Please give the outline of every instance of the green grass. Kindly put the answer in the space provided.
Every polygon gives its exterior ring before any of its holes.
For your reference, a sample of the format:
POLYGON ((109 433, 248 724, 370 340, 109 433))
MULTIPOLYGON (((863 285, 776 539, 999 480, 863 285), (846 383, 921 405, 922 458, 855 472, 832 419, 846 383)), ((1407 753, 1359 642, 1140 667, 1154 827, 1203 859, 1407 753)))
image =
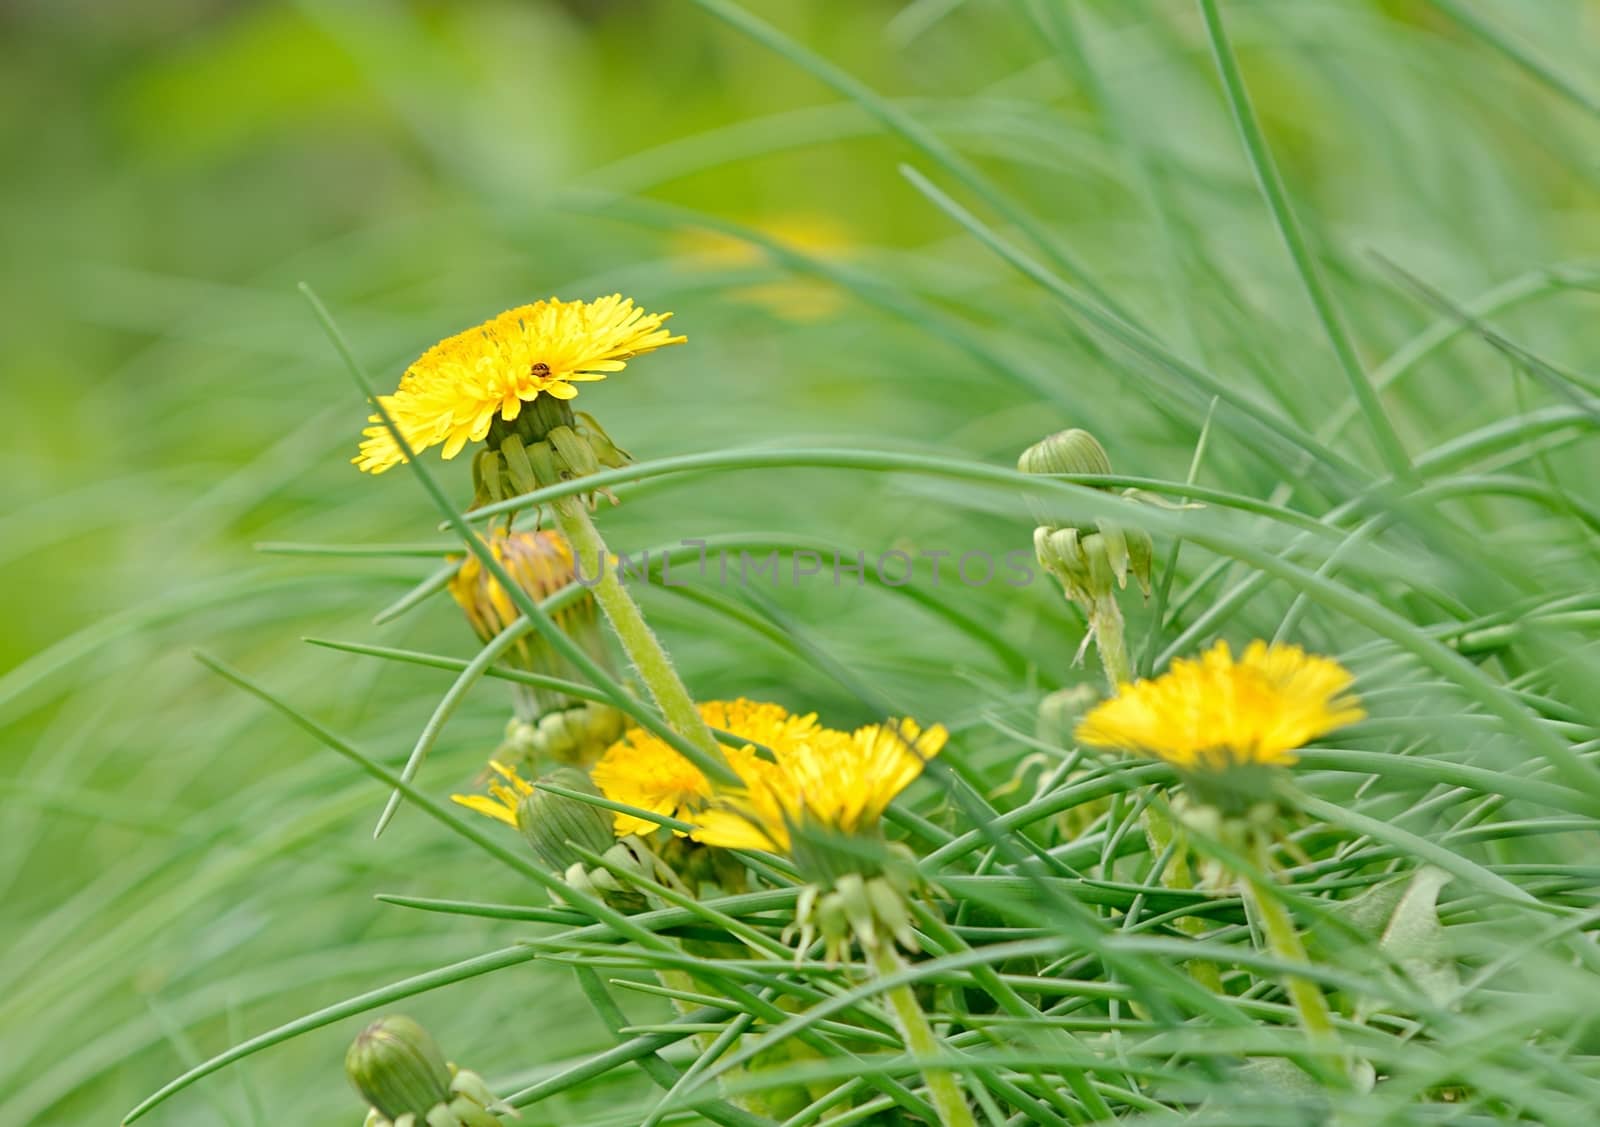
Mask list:
MULTIPOLYGON (((639 594, 696 695, 773 698, 842 727, 897 713, 947 723, 953 745, 893 817, 942 896, 919 921, 928 955, 910 968, 981 1119, 1223 1123, 1577 1123, 1600 1099, 1595 832, 1600 814, 1596 394, 1600 11, 1576 0, 1509 6, 1476 1, 728 3, 255 6, 64 16, 34 5, 0 16, 17 48, 0 113, 10 216, 0 288, 13 322, 0 368, 15 407, 0 525, 0 800, 4 806, 0 1123, 112 1122, 197 1066, 141 1123, 351 1124, 362 1112, 339 1067, 348 1040, 377 1012, 410 1012, 536 1124, 737 1121, 729 1101, 750 1085, 843 1084, 877 1122, 913 1122, 925 1098, 874 983, 775 949, 793 893, 780 888, 632 915, 552 906, 519 839, 447 807, 499 740, 510 697, 439 589, 439 559, 456 541, 406 470, 368 480, 347 464, 366 410, 298 284, 310 285, 379 385, 436 339, 519 301, 620 291, 675 314, 688 340, 583 393, 638 464, 606 475, 624 503, 598 516, 616 550, 671 549, 674 582, 639 594), (1156 538, 1157 597, 1124 599, 1133 653, 1151 669, 1220 639, 1282 638, 1337 657, 1357 673, 1370 716, 1306 753, 1285 886, 1346 1048, 1379 1078, 1369 1091, 1306 1055, 1275 956, 1255 944, 1238 896, 1166 889, 1138 822, 1166 768, 1084 754, 1035 717, 1044 694, 1099 676, 1072 664, 1084 623, 1052 587, 917 581, 740 589, 694 573, 689 537, 750 553, 1032 550, 1029 501, 1141 524, 1156 538), (1124 485, 1197 507, 1167 508, 1012 472, 1019 450, 1067 425, 1095 431, 1124 485), (756 948, 697 977, 680 1020, 650 972, 676 959, 674 934, 706 926, 748 928, 756 948), (1410 910, 1428 956, 1348 922, 1425 864, 1447 873, 1436 911, 1410 910), (741 1076, 728 1063, 793 1036, 811 1055, 741 1076), (425 753, 393 826, 372 840, 390 786, 415 748, 425 753), (698 1063, 695 1030, 758 1032, 698 1063), (786 242, 795 217, 837 230, 831 243, 786 242), (1230 992, 1211 996, 1184 969, 1213 960, 1230 992)), ((466 459, 427 465, 449 502, 467 497, 466 459)))

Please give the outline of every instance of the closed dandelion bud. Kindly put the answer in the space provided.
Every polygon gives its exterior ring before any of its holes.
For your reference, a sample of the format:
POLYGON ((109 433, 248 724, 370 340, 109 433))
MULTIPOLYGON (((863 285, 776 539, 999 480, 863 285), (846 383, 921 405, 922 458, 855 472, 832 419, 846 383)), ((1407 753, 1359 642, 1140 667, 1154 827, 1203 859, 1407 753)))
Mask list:
POLYGON ((409 1114, 423 1121, 434 1107, 450 1101, 452 1074, 434 1039, 416 1021, 401 1015, 390 1015, 370 1024, 355 1040, 346 1054, 345 1069, 352 1083, 373 1108, 392 1121, 409 1114))
MULTIPOLYGON (((576 580, 574 556, 564 536, 553 529, 528 532, 496 532, 485 537, 484 543, 518 589, 535 602, 543 602, 576 580)), ((511 596, 475 554, 466 556, 447 588, 481 641, 487 644, 522 616, 511 596)), ((522 635, 505 654, 508 663, 526 672, 568 680, 580 679, 578 671, 539 635, 530 631, 522 635)), ((586 594, 554 614, 556 624, 591 657, 605 666, 609 664, 593 599, 586 594)), ((518 685, 520 719, 530 722, 575 703, 558 691, 538 686, 518 685)))
MULTIPOLYGON (((575 577, 573 555, 564 537, 558 531, 543 530, 532 532, 495 533, 485 539, 490 551, 516 585, 533 600, 541 601, 564 589, 575 577)), ((449 591, 482 641, 489 642, 522 615, 495 577, 475 555, 468 555, 449 584, 449 591)))
MULTIPOLYGON (((1069 474, 1111 474, 1112 468, 1105 450, 1090 432, 1074 428, 1056 433, 1026 449, 1018 459, 1017 468, 1024 473, 1046 475, 1069 474)), ((1060 514, 1060 502, 1030 496, 1028 504, 1038 524, 1057 528, 1065 523, 1060 514)))
MULTIPOLYGON (((585 863, 585 859, 573 846, 598 854, 604 853, 616 841, 612 829, 613 817, 608 811, 577 799, 535 788, 520 800, 517 810, 517 825, 538 859, 553 871, 564 871, 573 865, 585 863)), ((575 768, 560 768, 544 776, 540 780, 572 791, 599 796, 599 792, 586 773, 575 768)))
POLYGON ((1023 472, 1033 474, 1111 474, 1112 470, 1108 455, 1103 447, 1091 433, 1077 427, 1058 432, 1027 448, 1019 458, 1017 468, 1023 472))
MULTIPOLYGON (((1068 597, 1086 605, 1109 594, 1112 586, 1125 589, 1130 573, 1146 596, 1150 594, 1153 547, 1148 533, 1102 518, 1089 525, 1073 522, 1038 502, 1030 502, 1040 526, 1035 533, 1036 551, 1042 565, 1063 581, 1068 597)), ((1057 433, 1025 450, 1017 465, 1023 472, 1043 474, 1112 474, 1112 468, 1103 446, 1087 431, 1073 429, 1057 433)), ((1134 497, 1133 491, 1126 491, 1124 496, 1134 497)))

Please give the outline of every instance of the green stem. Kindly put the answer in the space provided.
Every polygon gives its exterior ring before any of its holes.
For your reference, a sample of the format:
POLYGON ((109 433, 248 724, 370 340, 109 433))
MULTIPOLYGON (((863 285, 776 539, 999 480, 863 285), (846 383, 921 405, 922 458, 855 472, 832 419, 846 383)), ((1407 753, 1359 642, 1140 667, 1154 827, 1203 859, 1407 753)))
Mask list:
POLYGON ((1124 620, 1115 594, 1109 592, 1095 598, 1089 609, 1089 621, 1094 634, 1102 665, 1111 692, 1114 696, 1123 684, 1133 681, 1131 664, 1126 642, 1124 620))
MULTIPOLYGON (((1160 858, 1176 838, 1176 828, 1170 807, 1159 796, 1145 806, 1140 817, 1152 858, 1160 858)), ((1194 888, 1194 879, 1183 849, 1179 847, 1160 876, 1163 886, 1170 889, 1186 891, 1194 888)), ((1220 995, 1225 993, 1220 971, 1215 963, 1205 960, 1191 960, 1186 963, 1186 970, 1196 982, 1213 993, 1220 995)), ((1188 935, 1195 936, 1204 931, 1206 925, 1196 917, 1186 916, 1176 921, 1176 925, 1188 935)))
MULTIPOLYGON (((885 992, 909 1052, 916 1058, 928 1059, 939 1055, 940 1044, 910 985, 902 983, 885 992)), ((931 1100, 944 1127, 976 1127, 976 1122, 953 1073, 943 1069, 923 1068, 922 1075, 931 1100)), ((906 968, 890 942, 880 942, 867 947, 866 952, 875 973, 886 980, 906 968)))
POLYGON ((582 500, 576 496, 566 496, 551 501, 557 523, 574 551, 580 576, 598 576, 591 589, 618 639, 669 725, 708 757, 696 765, 719 782, 738 782, 666 652, 647 624, 638 605, 619 579, 609 551, 582 500))
MULTIPOLYGON (((1269 951, 1285 962, 1306 965, 1309 960, 1293 921, 1274 888, 1269 886, 1272 864, 1267 839, 1261 838, 1256 842, 1253 861, 1260 876, 1251 876, 1244 881, 1246 892, 1262 926, 1269 951)), ((1327 1002, 1319 986, 1310 980, 1290 975, 1285 978, 1285 987, 1298 1014, 1303 1028, 1311 1039, 1324 1045, 1336 1045, 1339 1040, 1327 1002)))

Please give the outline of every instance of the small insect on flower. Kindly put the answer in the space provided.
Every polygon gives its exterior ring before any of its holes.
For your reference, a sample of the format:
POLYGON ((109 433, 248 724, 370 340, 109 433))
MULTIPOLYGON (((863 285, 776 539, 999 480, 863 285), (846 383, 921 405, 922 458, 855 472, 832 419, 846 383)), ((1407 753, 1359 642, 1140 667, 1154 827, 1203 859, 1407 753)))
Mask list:
POLYGON ((1256 641, 1236 661, 1226 642, 1220 642, 1196 659, 1177 659, 1163 676, 1122 685, 1117 695, 1092 709, 1077 727, 1077 740, 1090 746, 1114 748, 1158 758, 1187 773, 1220 773, 1236 767, 1293 765, 1306 742, 1364 717, 1358 698, 1347 691, 1354 678, 1342 665, 1330 658, 1309 654, 1299 647, 1256 641))
MULTIPOLYGON (((379 400, 414 453, 441 445, 443 458, 452 459, 469 443, 484 440, 496 418, 510 422, 541 395, 565 402, 578 395, 577 383, 601 380, 623 369, 628 359, 686 340, 662 327, 671 314, 648 314, 617 293, 591 302, 551 299, 511 309, 482 324, 449 337, 432 347, 406 370, 395 393, 379 400)), ((373 414, 354 462, 365 472, 380 473, 405 460, 404 453, 379 414, 373 414)))

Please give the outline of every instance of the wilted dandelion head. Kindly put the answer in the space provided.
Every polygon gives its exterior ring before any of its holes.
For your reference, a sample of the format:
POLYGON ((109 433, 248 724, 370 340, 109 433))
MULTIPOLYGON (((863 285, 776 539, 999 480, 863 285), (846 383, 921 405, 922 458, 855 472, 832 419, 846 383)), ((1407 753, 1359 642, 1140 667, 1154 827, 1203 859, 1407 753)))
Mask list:
POLYGON ((1220 772, 1236 766, 1285 766, 1295 763, 1298 750, 1312 739, 1364 717, 1357 697, 1347 691, 1354 678, 1335 660, 1307 653, 1298 646, 1266 643, 1257 639, 1235 660, 1226 642, 1220 642, 1196 659, 1179 659, 1160 677, 1122 685, 1118 694, 1089 711, 1075 732, 1081 743, 1153 756, 1188 772, 1220 772))
MULTIPOLYGON (((454 458, 468 442, 483 441, 495 419, 515 420, 525 404, 544 394, 563 401, 577 396, 576 383, 599 380, 624 368, 628 359, 683 340, 662 326, 671 314, 648 314, 618 294, 588 302, 551 299, 511 309, 482 324, 447 338, 431 348, 406 370, 395 393, 379 398, 414 453, 440 445, 444 459, 454 458)), ((378 414, 372 416, 355 462, 365 472, 380 473, 403 461, 405 456, 378 414)))
MULTIPOLYGON (((528 532, 495 533, 485 537, 485 542, 495 560, 500 563, 517 585, 536 601, 542 601, 568 585, 575 577, 573 554, 563 535, 553 529, 528 532)), ((449 583, 449 592, 483 641, 492 639, 521 616, 509 594, 477 556, 469 553, 449 583)))

